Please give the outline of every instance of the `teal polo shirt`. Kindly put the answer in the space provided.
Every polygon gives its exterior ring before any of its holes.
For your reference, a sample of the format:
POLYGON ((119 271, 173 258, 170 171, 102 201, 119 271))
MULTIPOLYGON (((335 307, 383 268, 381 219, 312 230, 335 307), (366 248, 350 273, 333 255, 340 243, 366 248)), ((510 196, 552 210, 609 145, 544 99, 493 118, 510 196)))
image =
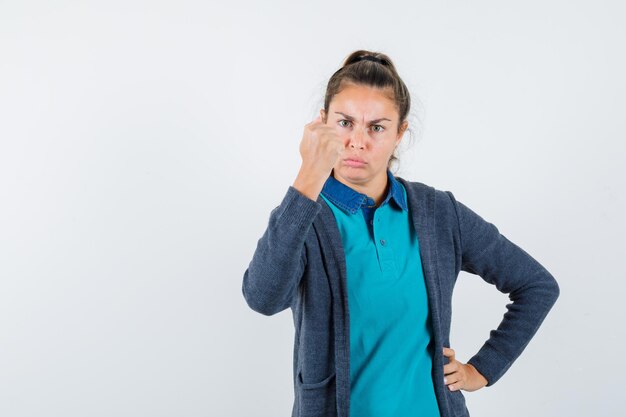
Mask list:
POLYGON ((430 320, 427 294, 419 250, 418 238, 410 219, 405 188, 387 169, 388 181, 386 199, 376 208, 373 198, 358 192, 338 181, 331 175, 325 183, 320 195, 328 204, 334 214, 342 239, 346 260, 348 300, 350 320, 350 417, 440 417, 432 376, 432 352, 430 320))

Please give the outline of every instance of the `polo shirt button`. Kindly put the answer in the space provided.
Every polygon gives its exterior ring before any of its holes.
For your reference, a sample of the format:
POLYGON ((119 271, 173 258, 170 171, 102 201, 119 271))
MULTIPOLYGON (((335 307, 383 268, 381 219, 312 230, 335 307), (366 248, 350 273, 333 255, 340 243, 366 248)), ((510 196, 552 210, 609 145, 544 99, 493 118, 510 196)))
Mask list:
POLYGON ((383 247, 386 243, 387 242, 383 239, 380 240, 381 245, 383 245, 383 247))

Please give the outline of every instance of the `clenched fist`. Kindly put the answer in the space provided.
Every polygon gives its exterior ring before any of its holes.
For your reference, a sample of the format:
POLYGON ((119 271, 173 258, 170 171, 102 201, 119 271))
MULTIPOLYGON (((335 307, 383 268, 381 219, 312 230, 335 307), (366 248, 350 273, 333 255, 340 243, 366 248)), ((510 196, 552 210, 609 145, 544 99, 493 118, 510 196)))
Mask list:
POLYGON ((344 149, 344 144, 333 127, 326 125, 322 120, 320 115, 315 120, 305 125, 304 132, 300 145, 300 152, 302 159, 302 166, 311 174, 326 179, 342 153, 344 149))
POLYGON ((325 124, 320 115, 315 120, 305 125, 302 139, 300 145, 300 152, 302 159, 302 164, 298 175, 293 185, 299 191, 311 199, 316 200, 326 180, 345 149, 344 142, 339 136, 334 128, 325 124))

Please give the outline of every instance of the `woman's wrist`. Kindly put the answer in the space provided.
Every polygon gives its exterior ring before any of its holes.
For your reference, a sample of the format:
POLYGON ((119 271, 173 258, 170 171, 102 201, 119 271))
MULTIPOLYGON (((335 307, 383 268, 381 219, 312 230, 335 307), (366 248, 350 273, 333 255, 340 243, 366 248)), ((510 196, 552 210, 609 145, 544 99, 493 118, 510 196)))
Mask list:
POLYGON ((301 169, 292 186, 301 193, 309 198, 314 201, 316 201, 320 193, 323 188, 326 178, 322 179, 310 174, 305 171, 301 169))
POLYGON ((471 371, 474 375, 473 377, 475 382, 479 384, 480 386, 479 388, 486 386, 488 382, 486 378, 471 364, 467 363, 466 365, 471 371))

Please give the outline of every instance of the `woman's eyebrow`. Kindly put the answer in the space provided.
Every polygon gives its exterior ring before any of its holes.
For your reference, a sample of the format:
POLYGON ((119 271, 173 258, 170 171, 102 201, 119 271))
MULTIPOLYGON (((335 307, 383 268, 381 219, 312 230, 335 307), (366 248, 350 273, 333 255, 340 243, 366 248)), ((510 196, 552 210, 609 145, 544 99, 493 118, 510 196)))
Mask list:
MULTIPOLYGON (((334 113, 342 115, 346 120, 353 121, 356 119, 353 117, 340 112, 336 112, 334 113)), ((372 120, 368 123, 377 123, 384 120, 392 122, 390 121, 393 121, 387 118, 380 118, 378 119, 372 120)))

